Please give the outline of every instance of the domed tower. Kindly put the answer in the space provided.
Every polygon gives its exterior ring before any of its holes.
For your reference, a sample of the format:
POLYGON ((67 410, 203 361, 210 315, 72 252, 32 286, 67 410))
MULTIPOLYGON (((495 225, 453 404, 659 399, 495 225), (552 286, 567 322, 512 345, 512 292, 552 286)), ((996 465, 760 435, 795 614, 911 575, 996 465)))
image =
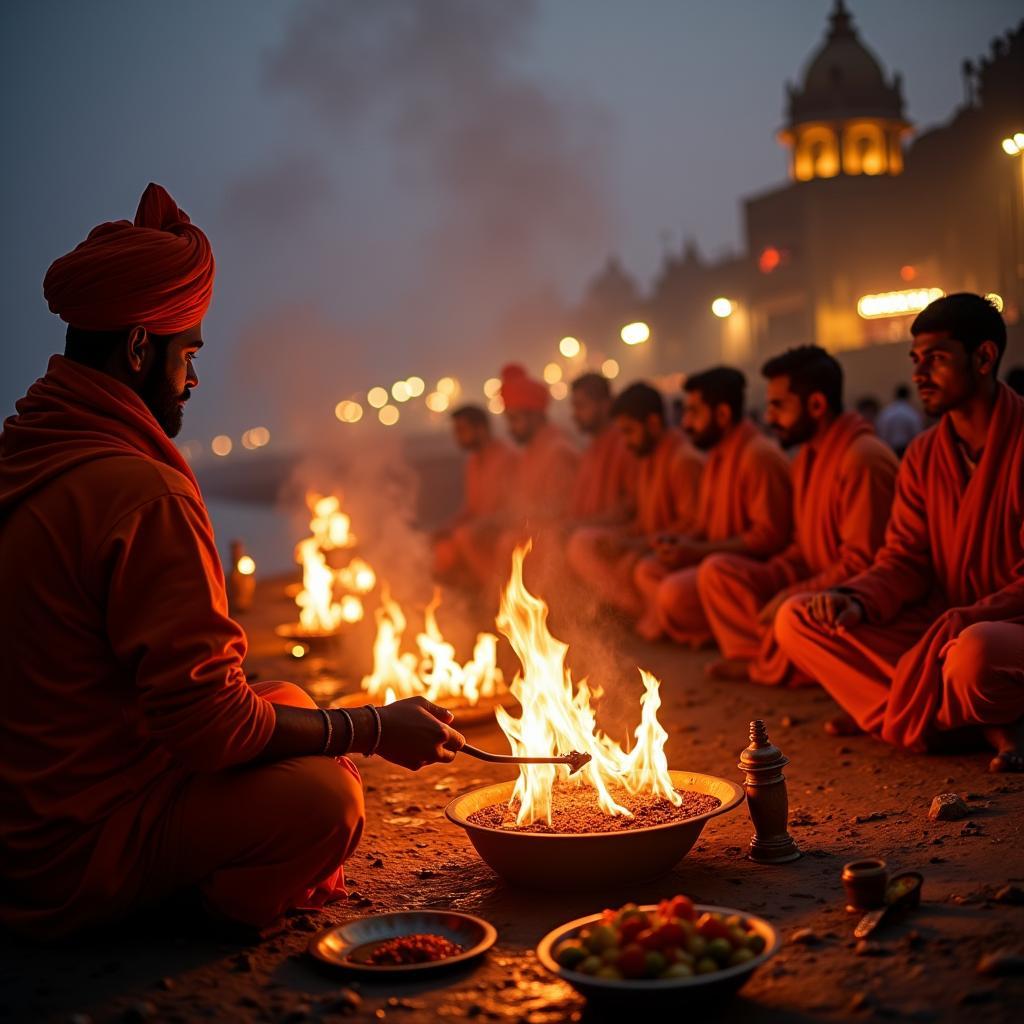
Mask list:
POLYGON ((900 76, 895 75, 889 83, 879 62, 859 38, 843 0, 836 0, 826 39, 808 63, 800 85, 787 84, 788 100, 787 125, 779 134, 780 141, 791 149, 790 176, 800 181, 844 175, 898 175, 903 169, 901 139, 912 127, 904 116, 900 76))

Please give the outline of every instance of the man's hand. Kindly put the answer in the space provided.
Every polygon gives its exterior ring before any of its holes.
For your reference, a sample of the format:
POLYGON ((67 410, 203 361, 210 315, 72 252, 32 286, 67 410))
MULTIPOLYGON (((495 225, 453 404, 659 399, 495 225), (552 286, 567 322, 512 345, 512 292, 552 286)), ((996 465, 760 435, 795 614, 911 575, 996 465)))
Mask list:
POLYGON ((380 709, 381 737, 377 752, 383 758, 402 767, 415 771, 429 764, 451 762, 465 743, 464 736, 449 726, 455 716, 449 711, 431 703, 419 695, 398 701, 380 709))
POLYGON ((831 631, 854 628, 864 619, 863 606, 854 598, 847 594, 833 590, 827 590, 815 594, 808 600, 807 607, 810 616, 813 621, 831 631))

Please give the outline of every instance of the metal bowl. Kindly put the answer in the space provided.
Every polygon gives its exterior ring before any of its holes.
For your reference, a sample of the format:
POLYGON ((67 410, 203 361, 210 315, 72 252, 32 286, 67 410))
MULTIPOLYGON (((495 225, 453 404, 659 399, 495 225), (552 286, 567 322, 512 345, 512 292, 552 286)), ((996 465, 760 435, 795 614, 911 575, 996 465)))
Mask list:
POLYGON ((740 785, 714 776, 678 771, 669 772, 675 788, 713 795, 722 802, 715 810, 684 820, 655 826, 610 832, 565 834, 527 833, 488 827, 469 822, 470 815, 484 807, 509 801, 515 785, 513 781, 475 788, 450 801, 445 812, 448 819, 466 830, 479 855, 494 871, 513 884, 539 889, 578 890, 650 880, 666 873, 689 852, 709 819, 737 808, 745 797, 740 785))
MULTIPOLYGON (((679 1007, 708 999, 725 997, 738 992, 755 970, 777 953, 781 943, 777 930, 767 920, 735 909, 710 905, 695 905, 696 911, 742 916, 756 932, 765 939, 766 945, 763 952, 745 963, 708 974, 676 979, 656 980, 615 980, 598 978, 560 967, 551 953, 558 944, 601 920, 601 913, 571 921, 551 931, 542 939, 537 948, 538 959, 546 969, 571 985, 591 1002, 621 1003, 639 1011, 672 1001, 679 1007)), ((657 910, 657 905, 644 905, 639 908, 645 911, 657 910)))
MULTIPOLYGON (((495 708, 502 705, 502 698, 511 699, 509 695, 505 694, 496 698, 482 698, 477 705, 453 705, 438 700, 438 705, 451 711, 455 716, 452 726, 462 731, 480 726, 491 725, 495 723, 495 708)), ((332 701, 330 706, 334 708, 351 708, 374 704, 381 706, 364 691, 340 695, 332 701)))
POLYGON ((496 942, 497 932, 489 922, 468 914, 444 911, 412 911, 378 915, 356 919, 332 927, 313 936, 307 950, 313 957, 330 966, 367 975, 419 974, 463 964, 483 954, 496 942), (442 960, 400 965, 381 965, 368 963, 354 956, 359 949, 369 944, 419 933, 427 933, 440 935, 461 946, 463 952, 442 960))

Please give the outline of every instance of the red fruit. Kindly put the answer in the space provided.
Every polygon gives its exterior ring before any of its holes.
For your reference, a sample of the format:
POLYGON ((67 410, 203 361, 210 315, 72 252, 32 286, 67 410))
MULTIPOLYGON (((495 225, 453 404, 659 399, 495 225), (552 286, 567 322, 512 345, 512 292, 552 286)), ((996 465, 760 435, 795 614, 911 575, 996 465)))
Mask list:
POLYGON ((657 948, 677 947, 682 946, 686 938, 686 932, 682 926, 675 921, 670 921, 661 925, 655 932, 657 943, 657 948))
POLYGON ((661 943, 659 938, 658 929, 652 928, 648 928, 637 935, 635 941, 646 950, 656 950, 661 948, 661 943))
POLYGON ((697 923, 697 933, 709 941, 716 938, 729 939, 729 928, 721 919, 709 913, 704 913, 697 923))
POLYGON ((663 912, 665 917, 672 917, 691 921, 696 918, 696 914, 692 901, 684 895, 678 895, 667 901, 662 901, 667 903, 667 907, 663 912))
POLYGON ((635 979, 645 977, 647 961, 647 951, 636 942, 623 948, 616 965, 625 978, 635 979))
POLYGON ((643 932, 649 930, 649 924, 646 915, 638 914, 637 915, 628 917, 620 924, 619 929, 622 945, 627 945, 631 943, 643 932))

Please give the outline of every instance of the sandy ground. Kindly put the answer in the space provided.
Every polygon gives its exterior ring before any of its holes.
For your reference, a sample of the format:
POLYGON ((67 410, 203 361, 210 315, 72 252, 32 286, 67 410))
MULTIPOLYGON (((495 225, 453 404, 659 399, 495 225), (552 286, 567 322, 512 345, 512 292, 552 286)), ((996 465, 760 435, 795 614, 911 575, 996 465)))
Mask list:
MULTIPOLYGON (((636 721, 640 683, 631 667, 640 663, 664 679, 661 720, 669 731, 669 765, 741 781, 736 765, 751 718, 762 718, 791 762, 788 769, 792 832, 805 856, 788 866, 757 866, 745 857, 752 828, 744 806, 710 821, 697 845, 670 875, 651 883, 576 894, 513 890, 482 864, 462 831, 446 821, 443 807, 454 794, 478 784, 512 778, 510 770, 465 759, 412 774, 374 759, 362 762, 369 828, 349 868, 350 897, 323 912, 291 915, 253 946, 215 934, 202 922, 147 913, 113 931, 53 949, 2 939, 0 1021, 210 1021, 471 1020, 548 1022, 597 1019, 569 987, 545 974, 532 952, 537 940, 560 922, 629 900, 649 902, 676 893, 761 914, 778 926, 787 940, 780 954, 758 972, 735 1000, 687 1015, 692 1019, 770 1021, 894 1019, 991 1022, 1018 1019, 1024 977, 980 975, 975 967, 984 954, 1003 949, 1024 952, 1024 907, 1013 902, 1024 885, 1024 779, 986 774, 987 756, 911 757, 866 738, 835 740, 821 731, 834 706, 820 690, 779 691, 704 680, 703 667, 710 655, 644 645, 603 629, 601 641, 616 648, 621 681, 606 703, 636 721), (484 916, 498 928, 499 943, 478 966, 421 984, 360 984, 326 973, 304 954, 313 932, 355 916, 411 908, 450 908, 484 916), (846 913, 839 876, 844 862, 864 856, 883 856, 894 869, 919 870, 925 877, 923 907, 906 921, 887 930, 866 950, 858 950, 852 934, 857 918, 846 913), (958 792, 972 808, 966 821, 931 822, 927 813, 934 794, 958 792)), ((362 669, 344 649, 334 662, 289 659, 269 627, 288 616, 280 585, 262 585, 257 609, 243 619, 253 640, 249 668, 261 678, 292 678, 323 694, 336 686, 344 665, 354 679, 362 669)), ((494 750, 507 749, 495 724, 473 729, 472 742, 494 750)), ((577 628, 572 651, 585 665, 595 633, 577 628)), ((366 635, 345 648, 365 652, 366 635)))

